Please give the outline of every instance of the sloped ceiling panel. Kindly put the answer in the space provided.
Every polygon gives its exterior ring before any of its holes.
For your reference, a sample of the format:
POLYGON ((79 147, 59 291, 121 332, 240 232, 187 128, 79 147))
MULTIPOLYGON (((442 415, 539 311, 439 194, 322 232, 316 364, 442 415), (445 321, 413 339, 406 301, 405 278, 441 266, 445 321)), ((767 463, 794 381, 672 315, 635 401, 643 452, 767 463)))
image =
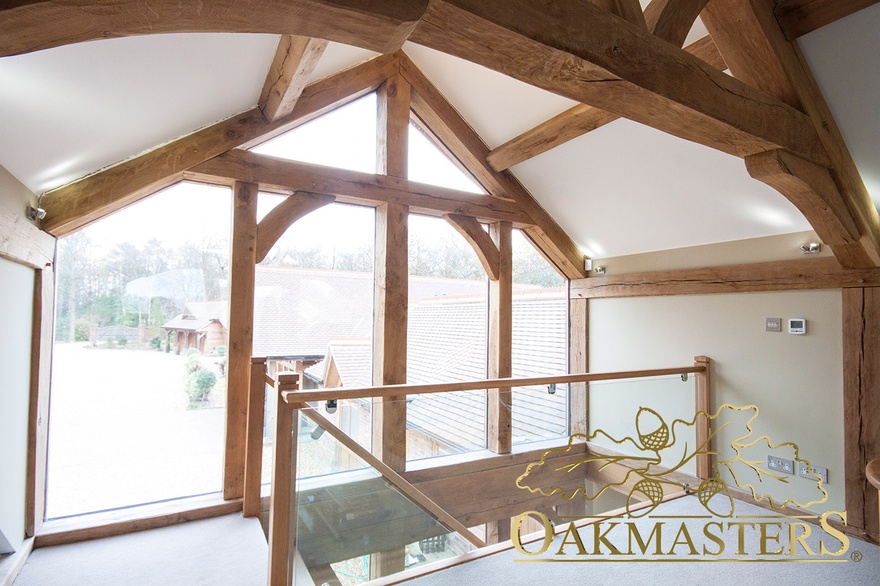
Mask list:
POLYGON ((0 59, 0 126, 4 134, 0 146, 0 163, 34 192, 41 193, 255 106, 278 42, 277 35, 173 34, 96 41, 0 59))

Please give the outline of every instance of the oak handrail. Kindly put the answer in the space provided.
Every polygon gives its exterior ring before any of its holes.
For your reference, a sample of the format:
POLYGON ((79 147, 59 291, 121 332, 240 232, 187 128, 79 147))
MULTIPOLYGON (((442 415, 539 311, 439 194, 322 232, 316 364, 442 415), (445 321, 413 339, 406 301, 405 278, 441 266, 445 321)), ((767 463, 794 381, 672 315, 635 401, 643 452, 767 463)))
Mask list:
POLYGON ((452 383, 402 384, 366 387, 318 389, 312 390, 293 390, 280 393, 287 404, 299 404, 316 401, 337 400, 383 397, 490 389, 507 389, 515 387, 543 385, 555 383, 559 384, 595 382, 609 380, 690 374, 707 372, 707 366, 702 363, 685 367, 602 373, 586 373, 523 378, 507 378, 489 379, 452 383))
POLYGON ((880 492, 880 458, 876 458, 869 462, 866 468, 866 475, 867 479, 872 486, 880 492))

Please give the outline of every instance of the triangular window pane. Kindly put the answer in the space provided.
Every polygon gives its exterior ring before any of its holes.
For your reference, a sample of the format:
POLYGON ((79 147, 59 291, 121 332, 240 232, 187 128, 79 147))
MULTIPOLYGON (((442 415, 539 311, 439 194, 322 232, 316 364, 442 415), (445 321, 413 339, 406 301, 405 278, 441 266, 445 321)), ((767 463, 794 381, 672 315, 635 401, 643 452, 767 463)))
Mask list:
POLYGON ((413 124, 409 125, 409 142, 408 177, 413 181, 475 193, 482 194, 486 192, 467 175, 438 148, 435 143, 418 128, 413 124))
POLYGON ((376 173, 376 120, 377 108, 376 95, 372 93, 366 96, 339 108, 251 149, 255 153, 292 160, 369 173, 376 173))

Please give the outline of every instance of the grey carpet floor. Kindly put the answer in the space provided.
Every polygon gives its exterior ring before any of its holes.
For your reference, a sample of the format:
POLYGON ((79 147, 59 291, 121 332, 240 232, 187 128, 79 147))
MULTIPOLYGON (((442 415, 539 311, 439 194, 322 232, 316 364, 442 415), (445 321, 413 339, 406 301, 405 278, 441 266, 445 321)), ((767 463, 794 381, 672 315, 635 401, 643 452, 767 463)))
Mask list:
MULTIPOLYGON (((653 563, 649 562, 608 562, 552 563, 516 562, 526 556, 514 550, 503 552, 407 582, 407 586, 485 585, 490 586, 588 584, 592 586, 651 586, 711 584, 715 586, 880 586, 880 547, 852 538, 844 563, 791 563, 777 562, 755 563, 721 562, 716 563, 692 562, 653 563), (861 556, 860 562, 853 562, 849 556, 857 550, 861 556)), ((666 503, 654 511, 655 515, 674 516, 706 514, 694 496, 690 496, 666 503)), ((736 515, 767 515, 768 511, 742 502, 736 501, 736 515)), ((694 538, 702 537, 703 520, 690 519, 685 522, 694 538)), ((725 534, 725 552, 735 552, 737 547, 736 531, 725 534)), ((647 536, 655 522, 662 520, 654 518, 637 520, 637 527, 644 528, 643 536, 647 536)), ((746 551, 758 551, 758 538, 746 531, 746 551)), ((805 542, 817 552, 820 527, 814 527, 813 533, 805 542)), ((586 528, 579 531, 588 551, 592 546, 593 533, 586 528)), ((561 536, 558 536, 544 558, 552 557, 561 545, 561 536)), ((568 545, 565 550, 567 559, 578 558, 576 545, 568 545)), ((841 543, 824 536, 828 550, 838 550, 841 543)), ((668 532, 664 529, 664 542, 671 545, 675 538, 675 530, 668 532)), ((661 519, 674 527, 678 527, 682 520, 661 519)), ((685 557, 688 548, 681 546, 675 551, 685 557)), ((781 542, 787 546, 788 540, 786 535, 781 542)), ((533 552, 537 546, 531 545, 528 549, 533 552)), ((769 549, 778 547, 771 542, 769 549)), ((746 522, 754 519, 737 519, 746 522)))
POLYGON ((265 538, 258 520, 243 518, 240 513, 114 537, 38 549, 32 553, 13 586, 120 586, 199 585, 261 586, 266 584, 268 550, 265 538))

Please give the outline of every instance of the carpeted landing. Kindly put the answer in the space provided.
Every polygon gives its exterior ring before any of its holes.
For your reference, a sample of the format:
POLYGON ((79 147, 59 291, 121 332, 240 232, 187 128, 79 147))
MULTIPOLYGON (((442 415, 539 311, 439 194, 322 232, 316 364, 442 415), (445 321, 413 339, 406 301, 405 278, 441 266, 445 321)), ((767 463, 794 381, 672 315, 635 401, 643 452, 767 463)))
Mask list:
POLYGON ((13 586, 86 586, 223 585, 248 586, 266 585, 268 548, 258 520, 246 518, 237 513, 216 518, 197 521, 124 535, 72 544, 37 549, 32 553, 13 586))

